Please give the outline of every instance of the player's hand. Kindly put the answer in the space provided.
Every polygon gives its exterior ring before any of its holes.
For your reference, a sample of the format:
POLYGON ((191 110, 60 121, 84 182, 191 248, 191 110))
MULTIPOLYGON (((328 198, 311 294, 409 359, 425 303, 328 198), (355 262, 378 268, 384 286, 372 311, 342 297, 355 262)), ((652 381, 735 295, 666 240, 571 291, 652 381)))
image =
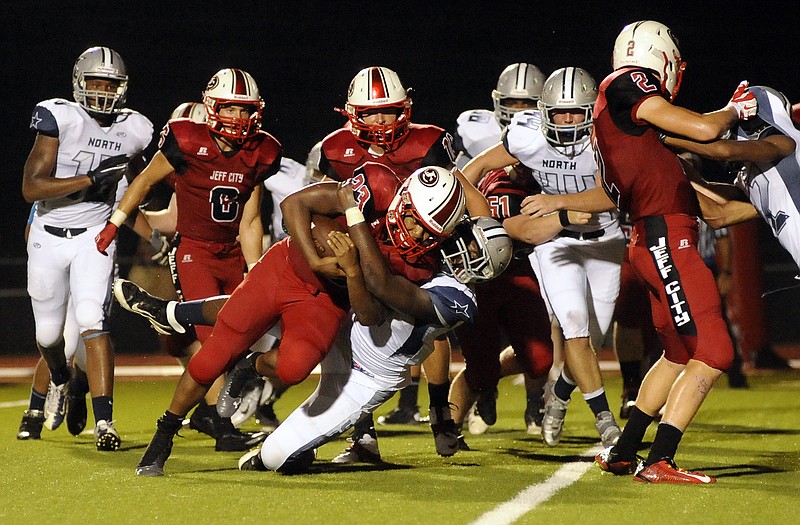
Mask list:
POLYGON ((155 253, 151 258, 152 261, 161 266, 165 266, 168 264, 170 249, 170 243, 166 236, 161 233, 158 229, 153 229, 149 242, 155 253))
POLYGON ((126 172, 129 159, 126 155, 122 154, 116 156, 110 157, 103 160, 95 169, 91 170, 86 174, 90 179, 93 188, 105 188, 109 186, 115 186, 126 172))
POLYGON ((339 200, 340 205, 344 211, 349 208, 357 206, 353 190, 353 186, 350 184, 350 180, 339 183, 339 186, 337 192, 337 196, 339 200))
POLYGON ((737 87, 729 103, 736 111, 739 119, 746 120, 755 116, 756 116, 758 107, 756 98, 753 93, 749 92, 749 85, 748 81, 744 80, 737 87))
POLYGON ((328 235, 327 243, 337 258, 338 264, 344 271, 348 275, 352 276, 360 272, 360 267, 357 255, 358 251, 347 233, 336 231, 331 231, 328 235))
POLYGON ((538 194, 526 197, 522 202, 521 213, 529 215, 532 218, 537 218, 557 211, 561 209, 558 195, 538 194))
POLYGON ((96 236, 95 240, 96 246, 99 252, 104 255, 108 255, 106 251, 113 241, 116 235, 118 228, 115 224, 108 222, 102 231, 96 236))
POLYGON ((317 260, 309 263, 312 270, 316 273, 329 278, 342 278, 347 276, 340 266, 339 268, 337 257, 332 256, 317 258, 317 260))
POLYGON ((587 224, 592 217, 592 213, 583 212, 572 210, 568 210, 568 219, 570 224, 575 225, 583 225, 587 224))

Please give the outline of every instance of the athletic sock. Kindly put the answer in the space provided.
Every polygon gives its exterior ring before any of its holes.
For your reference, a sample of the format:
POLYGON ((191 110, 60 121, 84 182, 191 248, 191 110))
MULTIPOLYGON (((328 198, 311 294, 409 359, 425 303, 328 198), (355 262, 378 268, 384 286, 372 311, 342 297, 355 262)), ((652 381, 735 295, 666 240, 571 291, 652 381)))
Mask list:
POLYGON ((583 394, 583 397, 596 417, 601 412, 610 410, 606 394, 605 393, 604 388, 601 388, 593 392, 587 394, 583 394))
POLYGON ((570 399, 572 392, 576 389, 577 385, 566 378, 562 372, 559 376, 553 387, 553 391, 556 396, 563 401, 567 401, 570 399))
POLYGON ((640 359, 633 361, 619 361, 624 391, 638 391, 642 379, 641 376, 641 368, 642 364, 640 359))
POLYGON ((68 382, 71 376, 69 367, 65 365, 54 369, 50 369, 51 380, 54 384, 58 385, 62 385, 68 382))
POLYGON ((355 439, 359 438, 365 434, 367 434, 374 438, 377 438, 377 435, 374 424, 374 420, 372 414, 367 414, 369 415, 362 416, 355 424, 353 428, 353 438, 355 439))
POLYGON ((113 398, 110 396, 99 396, 92 398, 92 407, 96 423, 102 420, 112 421, 113 409, 113 398))
POLYGON ((400 397, 397 405, 401 408, 416 410, 418 406, 418 393, 420 377, 412 378, 410 384, 403 388, 400 392, 400 397))
POLYGON ((655 463, 665 458, 674 458, 676 451, 684 433, 676 427, 668 423, 662 422, 658 425, 655 438, 647 459, 645 463, 648 465, 655 463))
POLYGON ((638 449, 647 430, 654 417, 648 415, 641 411, 638 407, 634 406, 631 411, 631 414, 617 443, 614 447, 614 452, 627 459, 632 459, 636 456, 638 449))
POLYGON ((31 391, 29 403, 29 410, 36 410, 43 411, 44 409, 46 397, 46 393, 40 393, 32 388, 31 391))
POLYGON ((176 303, 174 309, 174 316, 176 321, 184 328, 193 325, 205 326, 210 324, 205 319, 203 315, 203 304, 205 300, 195 300, 184 302, 176 303))
POLYGON ((450 381, 442 384, 436 384, 428 383, 428 387, 430 402, 430 406, 438 408, 447 407, 448 405, 448 398, 450 387, 450 381))
POLYGON ((177 434, 181 427, 185 414, 182 416, 174 414, 168 411, 166 411, 157 422, 157 432, 167 433, 172 435, 177 434))

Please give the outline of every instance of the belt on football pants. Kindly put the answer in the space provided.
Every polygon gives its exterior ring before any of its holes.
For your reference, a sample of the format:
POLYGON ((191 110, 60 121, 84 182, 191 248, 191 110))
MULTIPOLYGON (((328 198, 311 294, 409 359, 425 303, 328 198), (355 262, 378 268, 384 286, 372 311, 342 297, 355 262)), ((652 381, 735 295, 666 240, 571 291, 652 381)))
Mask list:
POLYGON ((64 238, 71 238, 81 234, 87 231, 87 228, 60 228, 48 225, 44 225, 44 229, 49 233, 56 236, 64 238))
POLYGON ((603 236, 606 230, 602 229, 586 232, 577 232, 565 229, 561 231, 559 235, 564 237, 568 237, 581 240, 587 240, 596 239, 603 236))

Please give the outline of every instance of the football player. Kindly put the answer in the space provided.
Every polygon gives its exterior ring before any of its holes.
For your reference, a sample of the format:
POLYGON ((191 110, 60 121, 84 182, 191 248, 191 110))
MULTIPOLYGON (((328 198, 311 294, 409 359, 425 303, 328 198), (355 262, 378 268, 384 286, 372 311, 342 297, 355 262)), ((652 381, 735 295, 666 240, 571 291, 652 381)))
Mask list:
MULTIPOLYGON (((346 180, 357 167, 368 161, 381 163, 394 171, 401 182, 421 166, 452 167, 455 158, 452 137, 443 129, 437 126, 411 123, 412 100, 396 72, 386 67, 373 66, 360 70, 350 82, 345 108, 337 110, 348 118, 346 126, 331 133, 322 140, 314 178, 326 177, 337 181, 346 180)), ((445 338, 436 343, 436 350, 425 365, 429 392, 435 400, 443 397, 434 391, 447 393, 450 384, 449 371, 450 344, 445 338)), ((421 422, 417 400, 420 373, 418 368, 413 368, 411 384, 401 391, 398 407, 378 420, 380 424, 417 424, 421 422)), ((480 215, 488 215, 488 210, 480 215)))
MULTIPOLYGON (((281 145, 274 137, 259 129, 263 105, 256 82, 249 73, 236 68, 224 68, 212 76, 203 94, 203 103, 207 116, 205 123, 181 118, 168 121, 162 132, 158 151, 149 164, 131 185, 103 231, 96 237, 97 249, 102 253, 115 236, 119 223, 135 210, 155 184, 170 177, 174 183, 177 211, 177 233, 171 268, 178 295, 186 299, 195 299, 229 293, 242 281, 244 271, 256 264, 263 251, 263 230, 261 215, 262 182, 277 172, 280 166, 281 145)), ((258 442, 257 438, 264 434, 250 435, 239 432, 227 418, 214 419, 213 432, 217 450, 244 450, 258 442)), ((194 330, 201 344, 210 336, 211 327, 200 326, 194 330)), ((215 412, 211 406, 211 418, 215 412)))
POLYGON ((617 474, 633 474, 639 482, 701 484, 715 482, 713 477, 677 468, 674 461, 680 439, 716 380, 730 365, 735 352, 722 315, 720 298, 713 275, 697 252, 698 218, 702 208, 677 156, 662 144, 660 132, 679 135, 700 141, 717 140, 740 119, 755 117, 758 104, 743 82, 723 109, 702 115, 672 104, 679 90, 685 65, 676 39, 668 27, 654 21, 640 21, 625 26, 615 41, 612 57, 614 71, 602 82, 594 117, 594 139, 600 165, 598 188, 580 194, 532 197, 528 210, 536 215, 564 207, 586 211, 618 209, 628 212, 634 224, 633 238, 628 249, 632 265, 651 291, 652 317, 666 351, 645 376, 634 408, 617 444, 604 450, 595 458, 601 469, 617 474), (637 467, 636 455, 645 433, 663 406, 664 412, 647 459, 637 467))
MULTIPOLYGON (((596 328, 598 346, 610 324, 619 287, 620 264, 623 256, 624 237, 619 227, 616 212, 597 213, 587 225, 571 225, 565 215, 561 234, 535 248, 533 256, 540 272, 540 284, 562 329, 565 340, 565 364, 546 402, 541 434, 548 446, 559 444, 571 392, 578 386, 593 413, 598 433, 606 446, 615 443, 620 431, 608 404, 599 367, 590 339, 590 328, 596 328)), ((554 71, 544 83, 538 111, 524 111, 516 113, 501 142, 477 156, 463 168, 467 180, 477 183, 489 170, 521 163, 531 169, 533 176, 546 194, 578 193, 594 188, 597 167, 590 141, 593 108, 597 94, 596 84, 588 72, 580 68, 566 67, 554 71)))
POLYGON ((152 140, 153 125, 145 116, 125 107, 128 83, 127 69, 119 54, 108 47, 92 47, 81 54, 75 63, 72 76, 74 103, 60 98, 40 102, 34 110, 30 126, 38 133, 24 168, 22 191, 27 202, 37 202, 28 240, 28 292, 31 298, 36 328, 37 345, 50 370, 50 381, 45 409, 45 428, 54 429, 64 420, 64 407, 70 373, 65 356, 63 332, 70 296, 74 306, 77 324, 87 352, 87 371, 95 421, 96 448, 103 451, 118 450, 121 440, 113 424, 113 356, 104 307, 113 275, 115 244, 110 242, 107 248, 112 257, 104 257, 91 247, 93 237, 101 231, 112 210, 118 183, 124 175, 137 173, 143 165, 142 152, 152 140))

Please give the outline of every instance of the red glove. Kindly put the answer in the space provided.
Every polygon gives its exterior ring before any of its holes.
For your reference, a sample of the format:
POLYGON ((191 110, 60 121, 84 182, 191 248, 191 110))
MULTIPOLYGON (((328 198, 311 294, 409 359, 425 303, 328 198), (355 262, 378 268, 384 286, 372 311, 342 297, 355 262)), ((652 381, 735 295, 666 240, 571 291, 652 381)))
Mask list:
POLYGON ((758 107, 755 96, 748 90, 749 85, 748 81, 744 80, 737 87, 729 103, 736 109, 739 119, 746 120, 752 117, 756 116, 758 107))
POLYGON ((118 228, 115 224, 109 222, 100 233, 96 236, 95 240, 96 246, 99 252, 107 256, 106 250, 110 246, 116 235, 118 228))

